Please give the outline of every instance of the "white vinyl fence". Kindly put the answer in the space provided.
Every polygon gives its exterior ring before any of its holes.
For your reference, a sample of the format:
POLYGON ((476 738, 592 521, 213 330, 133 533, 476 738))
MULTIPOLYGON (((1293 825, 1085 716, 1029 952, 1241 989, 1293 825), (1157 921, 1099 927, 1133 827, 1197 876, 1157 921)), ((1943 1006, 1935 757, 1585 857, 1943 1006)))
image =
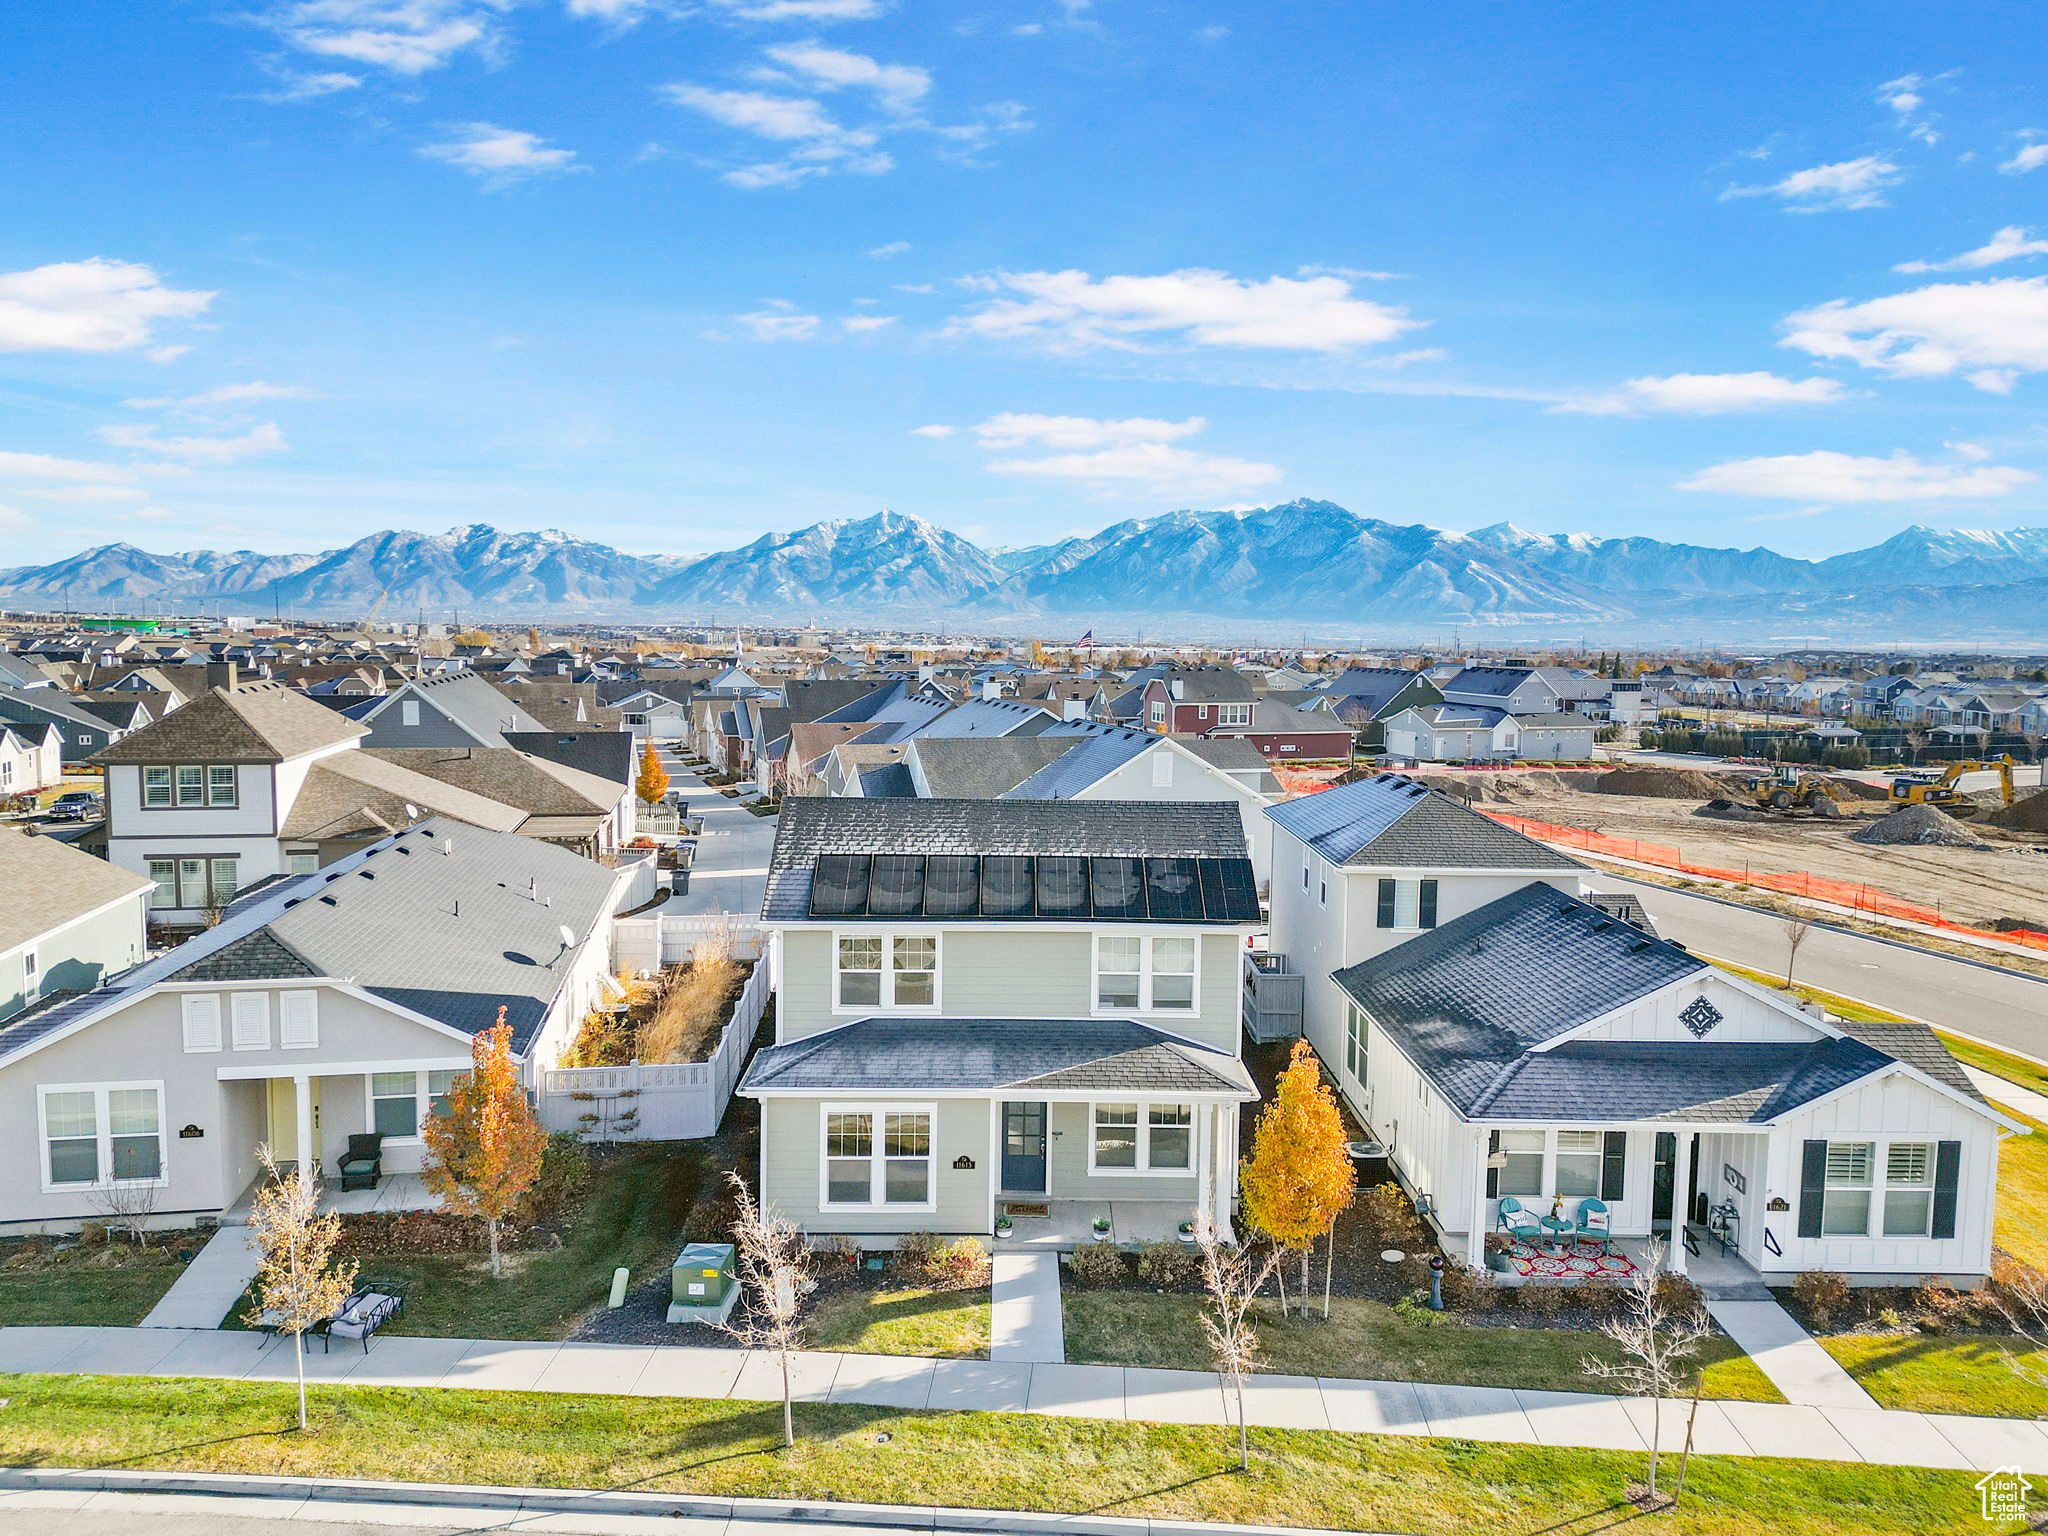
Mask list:
POLYGON ((582 1132, 587 1140, 676 1140, 709 1137, 717 1129, 746 1060, 749 1045, 758 1027, 772 987, 769 964, 757 963, 709 1059, 703 1062, 551 1070, 543 1072, 539 1105, 540 1117, 549 1130, 582 1132))
POLYGON ((642 918, 619 918, 614 924, 614 957, 616 966, 646 972, 688 960, 698 944, 715 935, 724 936, 734 960, 761 960, 764 955, 763 933, 756 923, 744 919, 718 914, 662 916, 658 912, 642 918))

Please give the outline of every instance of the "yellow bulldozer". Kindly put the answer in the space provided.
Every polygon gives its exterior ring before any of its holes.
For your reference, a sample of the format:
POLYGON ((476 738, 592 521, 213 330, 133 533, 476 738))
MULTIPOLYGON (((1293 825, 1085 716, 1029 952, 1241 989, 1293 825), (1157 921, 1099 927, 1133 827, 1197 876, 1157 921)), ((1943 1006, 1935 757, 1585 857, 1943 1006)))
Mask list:
POLYGON ((1976 815, 1980 807, 1966 792, 1957 787, 1961 778, 1972 772, 1992 771, 1997 772, 2003 806, 2010 807, 2015 801, 2013 758, 2007 754, 1992 760, 1963 760, 1950 763, 1940 772, 1913 773, 1896 777, 1891 781, 1889 799, 1895 807, 1924 804, 1934 806, 1960 818, 1976 815))
POLYGON ((1781 765, 1769 773, 1748 779, 1744 786, 1756 809, 1784 815, 1808 814, 1824 818, 1836 818, 1842 815, 1839 803, 1844 797, 1844 791, 1829 776, 1803 771, 1794 765, 1781 765))

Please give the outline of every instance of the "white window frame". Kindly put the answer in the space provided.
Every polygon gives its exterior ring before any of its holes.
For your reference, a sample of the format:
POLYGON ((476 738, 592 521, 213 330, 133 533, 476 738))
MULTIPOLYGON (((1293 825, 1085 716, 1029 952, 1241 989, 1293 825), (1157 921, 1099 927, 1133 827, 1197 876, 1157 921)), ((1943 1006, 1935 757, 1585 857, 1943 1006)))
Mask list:
POLYGON ((1090 1177, 1192 1178, 1196 1174, 1199 1155, 1197 1135, 1198 1119, 1203 1103, 1191 1100, 1151 1100, 1109 1099, 1088 1102, 1087 1136, 1088 1140, 1087 1170, 1090 1177), (1134 1166, 1100 1165, 1097 1160, 1101 1110, 1111 1107, 1136 1109, 1134 1166), (1154 1166, 1152 1156, 1153 1131, 1152 1115, 1155 1110, 1187 1110, 1188 1156, 1185 1165, 1154 1166))
POLYGON ((231 763, 143 764, 138 776, 138 803, 141 809, 232 809, 240 806, 239 768, 231 763), (184 775, 197 774, 195 798, 186 799, 183 791, 184 775), (151 775, 162 775, 161 785, 152 785, 151 775), (217 784, 225 784, 225 794, 217 793, 217 784), (151 790, 161 788, 161 797, 154 797, 151 790))
MULTIPOLYGON (((937 1175, 939 1129, 937 1103, 860 1103, 828 1102, 819 1105, 818 1184, 818 1208, 820 1212, 935 1213, 938 1207, 937 1175), (929 1131, 925 1161, 927 1198, 924 1202, 892 1202, 876 1197, 886 1192, 886 1164, 892 1160, 886 1153, 887 1115, 920 1114, 928 1117, 929 1131), (869 1201, 863 1203, 830 1201, 828 1126, 833 1115, 864 1115, 870 1118, 869 1201)), ((894 1161, 911 1161, 905 1156, 894 1161)))
POLYGON ((1914 1136, 1896 1138, 1860 1137, 1826 1138, 1830 1154, 1835 1147, 1868 1146, 1872 1149, 1869 1183, 1837 1184, 1824 1180, 1822 1189, 1823 1227, 1819 1241, 1945 1241, 1931 1237, 1940 1145, 1939 1138, 1914 1136), (1833 1232, 1826 1230, 1826 1206, 1828 1193, 1839 1190, 1862 1192, 1869 1196, 1861 1232, 1833 1232), (1885 1231, 1888 1197, 1893 1192, 1925 1194, 1926 1217, 1921 1232, 1893 1233, 1885 1231), (1891 1159, 1895 1147, 1926 1147, 1926 1182, 1892 1182, 1891 1159))
POLYGON ((363 1073, 365 1100, 365 1129, 374 1132, 376 1127, 376 1104, 378 1099, 403 1097, 395 1094, 381 1095, 374 1091, 375 1078, 382 1076, 394 1076, 408 1071, 414 1078, 413 1100, 416 1107, 417 1126, 411 1135, 384 1135, 384 1146, 410 1146, 422 1144, 424 1139, 420 1129, 432 1111, 432 1101, 437 1096, 430 1091, 431 1078, 436 1075, 448 1075, 452 1078, 467 1076, 467 1069, 417 1069, 393 1067, 363 1073))
POLYGON ((1252 705, 1245 703, 1218 705, 1218 727, 1248 727, 1252 722, 1252 705))
POLYGON ((40 962, 39 950, 32 945, 23 950, 21 959, 24 994, 29 1000, 40 998, 43 983, 40 962))
MULTIPOLYGON (((1202 1010, 1202 937, 1201 933, 1159 934, 1120 929, 1093 931, 1090 941, 1091 956, 1090 993, 1092 1016, 1110 1018, 1139 1014, 1172 1019, 1198 1019, 1202 1010), (1103 940, 1137 940, 1140 944, 1138 977, 1139 997, 1136 1008, 1104 1006, 1101 1001, 1103 940), (1154 982, 1158 973, 1154 961, 1156 943, 1160 940, 1185 939, 1194 943, 1194 962, 1191 972, 1171 972, 1165 974, 1190 976, 1190 1004, 1186 1007, 1159 1007, 1155 1005, 1154 982)), ((1108 974, 1130 975, 1129 970, 1114 970, 1108 974)))
POLYGON ((1363 1087, 1369 1056, 1371 1030, 1370 1022, 1361 1008, 1347 1000, 1346 1006, 1344 1066, 1349 1076, 1363 1087))
POLYGON ((42 1191, 46 1194, 117 1187, 164 1188, 168 1186, 168 1143, 163 1080, 37 1085, 38 1175, 42 1191), (47 1099, 53 1094, 88 1093, 95 1094, 95 1130, 98 1164, 103 1176, 93 1181, 52 1182, 50 1175, 47 1099), (108 1096, 117 1091, 152 1091, 156 1096, 159 1175, 153 1179, 114 1179, 111 1174, 113 1166, 113 1141, 108 1096))
MULTIPOLYGON (((1559 1160, 1561 1156, 1591 1157, 1595 1160, 1594 1187, 1590 1194, 1568 1194, 1565 1199, 1600 1198, 1599 1192, 1605 1173, 1605 1133, 1608 1128, 1579 1126, 1545 1127, 1499 1127, 1503 1150, 1517 1157, 1540 1157, 1539 1190, 1527 1193, 1500 1187, 1499 1194, 1524 1200, 1552 1198, 1559 1194, 1559 1160), (1591 1152, 1560 1152, 1559 1137, 1565 1134, 1587 1134, 1600 1138, 1591 1152), (1507 1146, 1507 1138, 1519 1135, 1537 1135, 1543 1138, 1540 1152, 1507 1146)), ((1504 1187, 1506 1171, 1503 1167, 1498 1183, 1504 1187)))
POLYGON ((939 1014, 943 996, 944 946, 942 933, 934 930, 899 929, 851 930, 832 931, 831 1012, 844 1016, 865 1016, 880 1013, 939 1014), (841 1002, 840 944, 843 939, 880 939, 882 947, 879 1001, 873 1004, 846 1004, 841 1002), (932 1001, 928 1004, 896 1003, 896 979, 899 969, 922 975, 921 968, 899 967, 896 963, 896 941, 900 939, 928 939, 933 943, 932 980, 932 1001))
POLYGON ((400 722, 402 726, 412 727, 420 725, 420 705, 416 699, 404 699, 400 702, 400 722))
MULTIPOLYGON (((151 854, 146 861, 146 874, 153 884, 149 908, 153 911, 179 911, 204 910, 215 902, 214 888, 219 874, 216 866, 224 864, 230 867, 238 890, 240 856, 236 854, 151 854), (196 901, 183 900, 189 895, 181 865, 198 862, 202 867, 199 877, 201 899, 196 901), (158 879, 153 866, 168 863, 171 867, 168 888, 171 901, 158 901, 158 896, 164 893, 166 883, 158 879)), ((218 897, 218 904, 224 907, 234 899, 232 889, 218 897)))

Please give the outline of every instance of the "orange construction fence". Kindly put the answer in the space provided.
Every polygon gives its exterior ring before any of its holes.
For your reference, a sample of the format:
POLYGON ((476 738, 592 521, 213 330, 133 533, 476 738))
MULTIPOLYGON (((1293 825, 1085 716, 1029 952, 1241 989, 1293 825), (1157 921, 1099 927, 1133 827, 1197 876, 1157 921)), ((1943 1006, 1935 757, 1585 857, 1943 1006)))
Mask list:
POLYGON ((2001 932, 1949 920, 1938 908, 1915 903, 1862 884, 1829 879, 1805 873, 1778 873, 1702 865, 1687 861, 1679 848, 1534 820, 1490 809, 1485 815, 1541 841, 1684 873, 1812 899, 1879 916, 1908 921, 1967 936, 2048 951, 2048 933, 2022 929, 2001 932))

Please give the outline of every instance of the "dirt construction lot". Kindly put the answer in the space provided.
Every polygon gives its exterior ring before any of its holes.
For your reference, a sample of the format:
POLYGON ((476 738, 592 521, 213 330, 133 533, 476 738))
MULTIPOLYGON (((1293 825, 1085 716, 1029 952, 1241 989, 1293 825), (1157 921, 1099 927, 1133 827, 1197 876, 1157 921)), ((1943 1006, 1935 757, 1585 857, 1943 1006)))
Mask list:
POLYGON ((2009 831, 1975 818, 1966 824, 1988 842, 1987 847, 1876 846, 1852 840, 1851 835, 1891 809, 1884 801, 1846 800, 1840 820, 1790 819, 1739 821, 1694 814, 1715 793, 1742 800, 1739 777, 1677 771, 1633 769, 1606 779, 1597 772, 1443 772, 1416 775, 1479 806, 1553 823, 1678 848, 1687 863, 1763 873, 1809 873, 1817 877, 1862 883, 1918 903, 1938 906, 1949 919, 1981 925, 2003 916, 2048 929, 2048 835, 2009 831), (1656 788, 1657 795, 1594 792, 1593 786, 1609 782, 1616 788, 1656 788))

